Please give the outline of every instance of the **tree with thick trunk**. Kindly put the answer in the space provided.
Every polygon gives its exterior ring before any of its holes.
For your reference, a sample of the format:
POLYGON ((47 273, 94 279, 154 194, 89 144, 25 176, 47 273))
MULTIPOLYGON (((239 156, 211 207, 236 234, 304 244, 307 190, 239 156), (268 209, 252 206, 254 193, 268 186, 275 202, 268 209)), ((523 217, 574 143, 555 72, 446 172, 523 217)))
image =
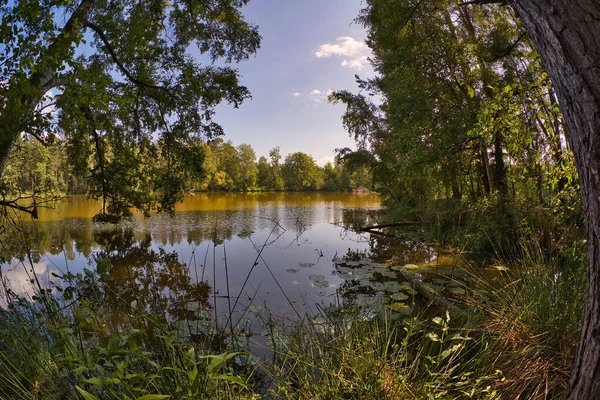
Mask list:
POLYGON ((596 0, 511 0, 507 3, 515 11, 535 45, 554 85, 567 130, 567 137, 574 153, 579 174, 585 215, 588 241, 588 262, 587 275, 588 283, 581 335, 566 398, 586 400, 600 399, 600 2, 596 0))

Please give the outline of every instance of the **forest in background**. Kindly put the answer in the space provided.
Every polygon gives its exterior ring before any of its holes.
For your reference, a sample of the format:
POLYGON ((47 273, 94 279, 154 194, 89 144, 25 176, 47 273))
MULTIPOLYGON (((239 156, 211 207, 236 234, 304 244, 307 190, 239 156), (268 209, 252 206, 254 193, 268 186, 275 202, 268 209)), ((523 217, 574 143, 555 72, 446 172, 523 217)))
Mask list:
MULTIPOLYGON (((363 186, 371 189, 371 175, 367 166, 345 161, 340 157, 320 167, 310 155, 300 152, 290 153, 283 159, 278 146, 270 150, 268 159, 262 155, 258 160, 251 144, 235 146, 221 137, 207 142, 199 140, 187 150, 187 161, 190 166, 181 176, 184 191, 312 191, 316 190, 335 191, 347 191, 363 186)), ((75 152, 80 150, 64 139, 45 145, 24 134, 17 142, 4 172, 0 189, 6 196, 10 194, 83 194, 88 193, 93 186, 90 178, 94 172, 94 164, 75 152)), ((114 177, 115 184, 137 186, 141 185, 144 174, 151 169, 162 169, 168 162, 157 153, 136 165, 138 174, 120 164, 114 166, 110 172, 114 177)), ((109 152, 106 157, 110 161, 115 160, 109 152)))

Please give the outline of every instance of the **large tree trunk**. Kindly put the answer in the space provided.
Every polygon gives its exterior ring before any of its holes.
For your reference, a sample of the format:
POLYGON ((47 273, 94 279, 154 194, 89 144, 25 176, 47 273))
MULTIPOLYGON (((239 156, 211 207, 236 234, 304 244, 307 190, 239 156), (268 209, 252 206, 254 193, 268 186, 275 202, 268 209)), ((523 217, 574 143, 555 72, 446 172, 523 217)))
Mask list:
POLYGON ((600 174, 600 3, 596 0, 508 0, 509 4, 520 18, 527 32, 534 42, 556 90, 560 107, 564 117, 569 142, 574 152, 581 185, 588 240, 588 284, 581 336, 567 394, 568 399, 600 399, 600 174))

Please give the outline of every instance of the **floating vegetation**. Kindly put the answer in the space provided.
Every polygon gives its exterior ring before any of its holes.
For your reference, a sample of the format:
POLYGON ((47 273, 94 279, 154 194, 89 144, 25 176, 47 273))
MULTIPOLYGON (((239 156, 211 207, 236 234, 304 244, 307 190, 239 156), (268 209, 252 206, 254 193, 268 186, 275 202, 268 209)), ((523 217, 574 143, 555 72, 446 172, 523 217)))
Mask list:
POLYGON ((287 268, 286 272, 291 273, 296 273, 300 270, 299 269, 295 269, 292 268, 288 269, 287 268))
POLYGON ((299 266, 303 268, 310 268, 314 266, 315 265, 314 263, 306 262, 301 262, 303 263, 299 263, 299 266))
POLYGON ((390 308, 392 311, 399 312, 403 314, 409 314, 412 312, 412 308, 406 304, 402 302, 394 302, 390 304, 390 308))
POLYGON ((384 282, 384 286, 386 291, 391 292, 397 292, 402 291, 402 287, 401 284, 394 280, 395 281, 390 281, 384 282))
POLYGON ((407 264, 402 267, 405 270, 417 270, 421 268, 417 265, 413 264, 407 264))
POLYGON ((314 282, 318 281, 322 281, 325 280, 325 276, 321 275, 311 275, 310 274, 309 279, 314 282))
POLYGON ((460 287, 449 287, 448 290, 450 293, 458 295, 462 295, 466 294, 466 290, 460 287))
POLYGON ((398 301, 403 301, 408 299, 409 297, 410 296, 406 294, 401 292, 398 292, 393 294, 389 297, 393 300, 398 301))
POLYGON ((509 271, 509 268, 505 266, 499 265, 494 265, 489 267, 486 269, 500 271, 506 272, 504 271, 509 271))

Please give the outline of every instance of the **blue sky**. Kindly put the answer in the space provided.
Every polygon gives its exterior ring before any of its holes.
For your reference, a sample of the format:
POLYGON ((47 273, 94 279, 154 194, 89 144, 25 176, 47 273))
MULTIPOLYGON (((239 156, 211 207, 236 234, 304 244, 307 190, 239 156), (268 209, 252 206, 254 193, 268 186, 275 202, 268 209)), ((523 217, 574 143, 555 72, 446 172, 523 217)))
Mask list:
POLYGON ((321 165, 333 158, 335 148, 352 147, 353 142, 343 128, 340 118, 345 108, 341 105, 332 105, 327 102, 327 92, 332 89, 349 89, 356 92, 355 74, 365 77, 374 74, 366 61, 369 51, 364 42, 366 35, 362 27, 352 22, 361 7, 361 0, 252 0, 243 10, 248 20, 260 26, 260 33, 263 38, 261 48, 255 57, 239 65, 242 83, 250 89, 253 99, 246 101, 238 110, 226 105, 219 107, 215 118, 225 129, 225 140, 231 140, 236 146, 242 143, 250 143, 259 157, 268 155, 269 149, 279 145, 284 158, 288 153, 301 151, 311 155, 321 165))

